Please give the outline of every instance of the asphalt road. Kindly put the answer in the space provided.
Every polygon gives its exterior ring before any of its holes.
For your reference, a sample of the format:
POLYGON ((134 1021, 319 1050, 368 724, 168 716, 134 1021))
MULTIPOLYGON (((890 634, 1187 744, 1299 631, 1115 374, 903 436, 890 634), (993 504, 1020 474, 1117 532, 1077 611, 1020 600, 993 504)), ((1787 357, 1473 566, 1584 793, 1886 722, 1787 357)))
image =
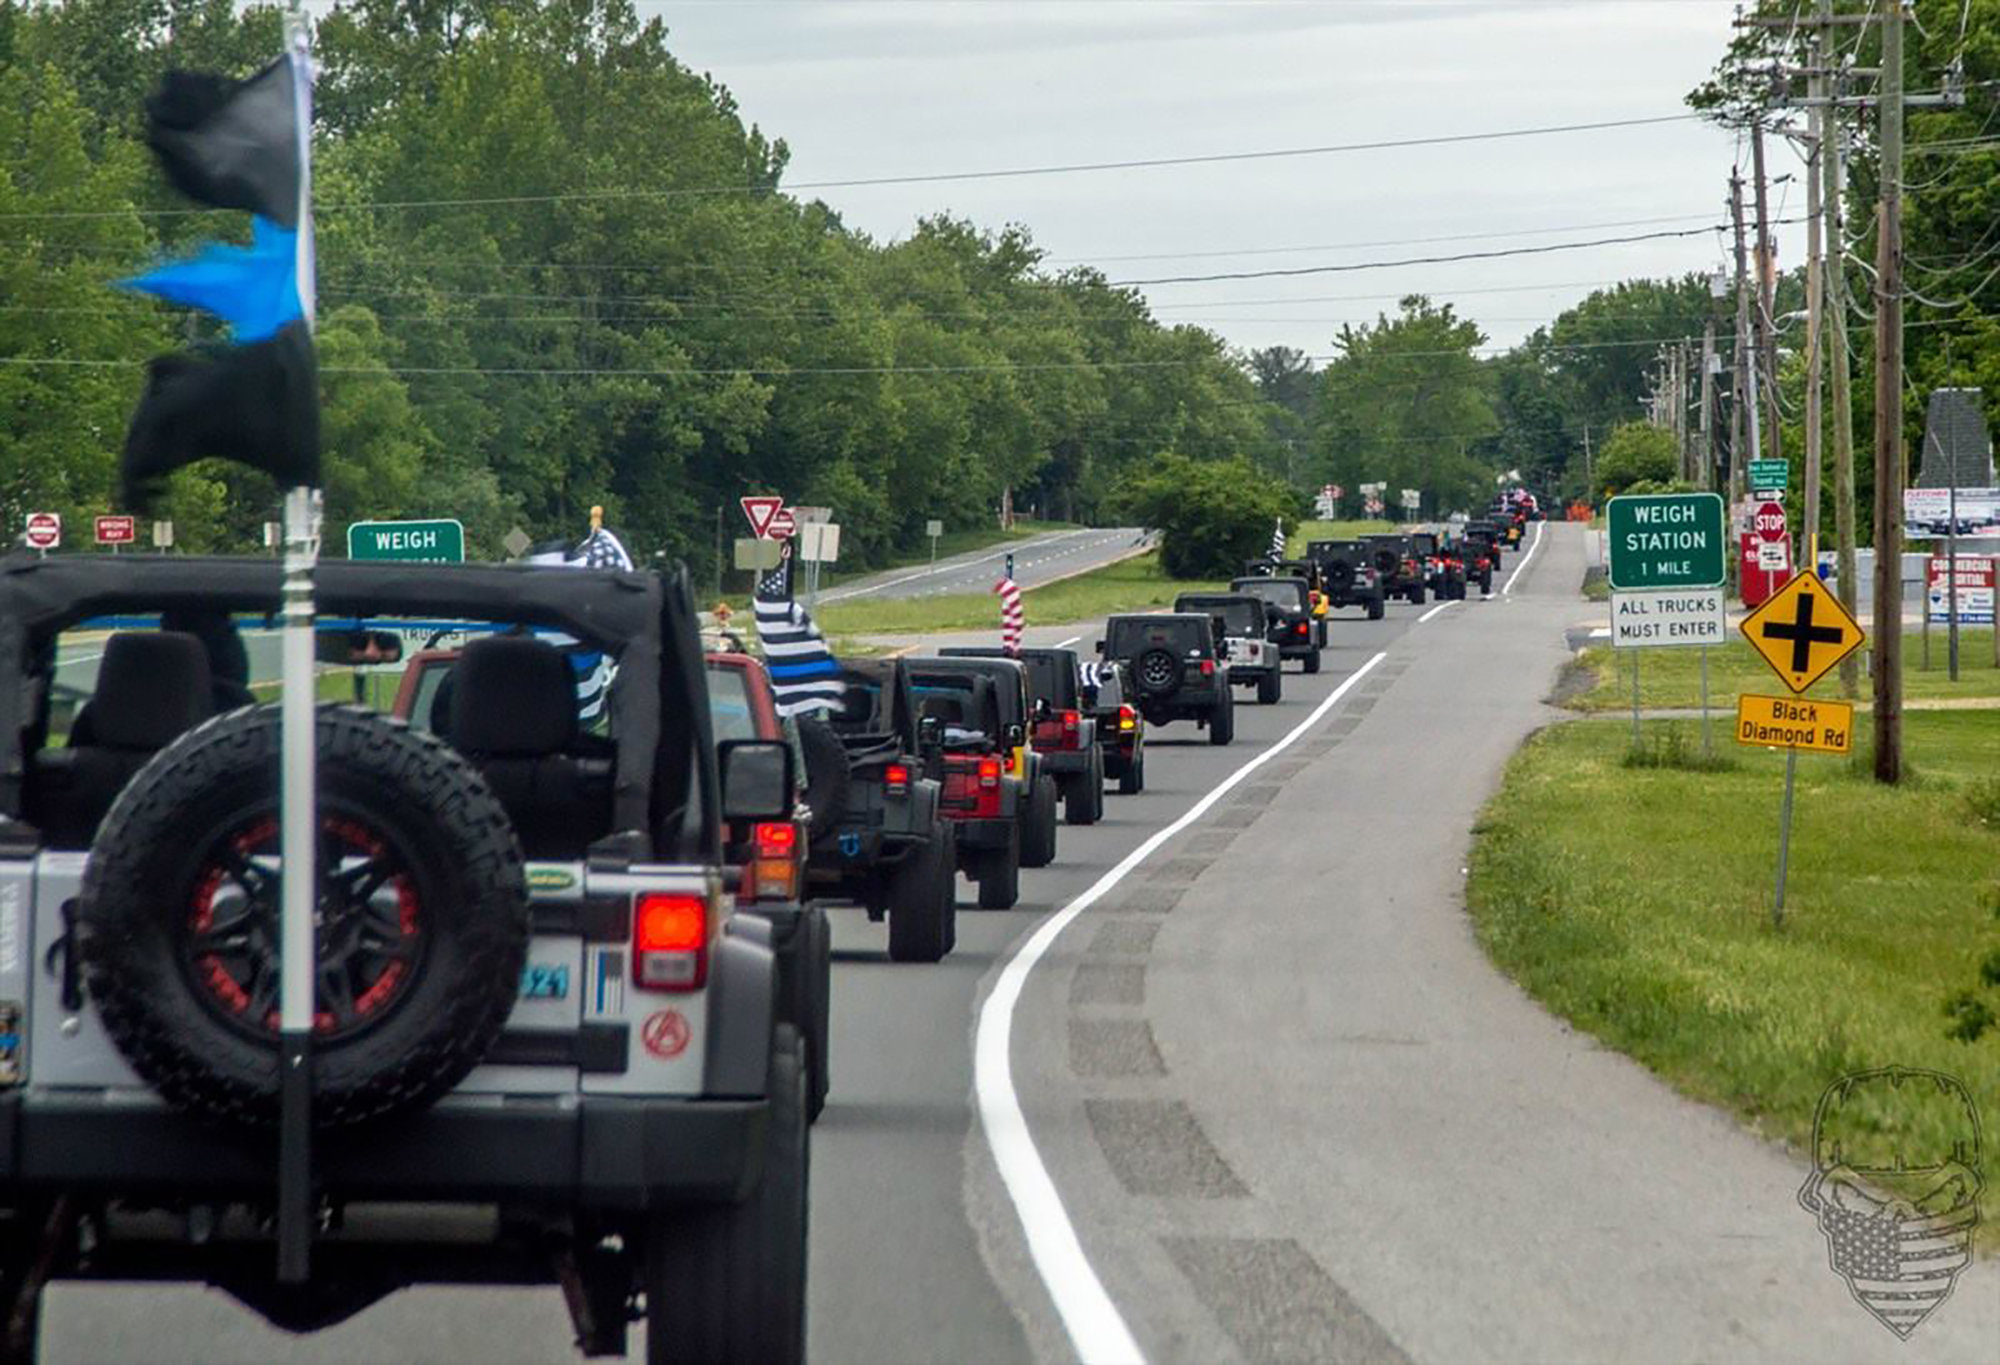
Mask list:
MULTIPOLYGON (((1510 555, 1508 591, 1490 601, 1392 608, 1379 624, 1339 613, 1322 675, 1289 674, 1278 707, 1240 706, 1236 743, 1218 750, 1187 725, 1152 733, 1145 794, 1109 797, 1101 825, 1063 829, 1057 864, 1023 876, 1024 902, 1010 913, 960 908, 958 949, 937 967, 889 965, 881 927, 837 911, 832 1102, 814 1135, 811 1355, 823 1363, 1061 1360, 1121 1339, 1155 1361, 1990 1360, 2000 1329, 2000 1266, 1982 1266, 1908 1343, 1900 1343, 1851 1302, 1797 1196, 1803 1165, 1547 1016, 1486 964, 1462 914, 1462 866, 1473 818, 1519 738, 1555 715, 1540 702, 1565 656, 1564 629, 1596 611, 1576 597, 1586 555, 1576 530, 1547 523, 1534 556, 1510 555), (993 1032, 1008 1000, 1011 1039, 993 1032)), ((219 1295, 193 1289, 63 1287, 50 1293, 44 1346, 50 1361, 560 1361, 571 1359, 565 1313, 554 1291, 426 1291, 401 1295, 312 1339, 277 1334, 219 1295)), ((1041 627, 1030 639, 1094 638, 1089 628, 1041 627)))
POLYGON ((1009 552, 1015 556, 1015 581, 1025 588, 1038 586, 1053 579, 1093 569, 1126 557, 1150 541, 1141 527, 1072 529, 1025 538, 1002 545, 941 559, 936 564, 892 570, 821 592, 819 602, 830 602, 862 597, 904 598, 989 591, 1001 572, 1009 552))

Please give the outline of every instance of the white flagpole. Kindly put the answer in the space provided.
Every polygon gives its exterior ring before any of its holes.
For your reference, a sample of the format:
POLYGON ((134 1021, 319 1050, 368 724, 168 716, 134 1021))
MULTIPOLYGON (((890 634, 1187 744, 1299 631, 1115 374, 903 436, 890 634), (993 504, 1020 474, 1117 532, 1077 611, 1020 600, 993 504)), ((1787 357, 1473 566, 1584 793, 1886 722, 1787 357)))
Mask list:
MULTIPOLYGON (((318 490, 303 485, 286 491, 281 648, 281 829, 280 1132, 278 1279, 297 1284, 309 1278, 312 1204, 310 1148, 311 1036, 315 1011, 316 950, 315 713, 313 571, 318 551, 318 490)), ((309 332, 314 325, 316 296, 311 209, 311 41, 305 14, 295 1, 286 18, 287 53, 291 68, 299 173, 297 223, 297 287, 303 317, 309 332)))

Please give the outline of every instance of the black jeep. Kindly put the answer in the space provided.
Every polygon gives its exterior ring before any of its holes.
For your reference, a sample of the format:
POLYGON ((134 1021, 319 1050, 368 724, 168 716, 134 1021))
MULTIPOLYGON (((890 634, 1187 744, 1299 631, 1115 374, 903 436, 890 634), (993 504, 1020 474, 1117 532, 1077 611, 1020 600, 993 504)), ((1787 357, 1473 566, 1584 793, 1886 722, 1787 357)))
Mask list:
POLYGON ((1208 730, 1211 745, 1227 745, 1233 738, 1233 703, 1227 662, 1220 657, 1211 618, 1205 614, 1178 613, 1111 616, 1106 622, 1106 636, 1097 643, 1103 659, 1120 663, 1133 682, 1134 699, 1146 722, 1156 726, 1187 719, 1208 730))
POLYGON ((1423 605, 1426 599, 1424 567, 1406 533, 1381 533, 1363 536, 1362 540, 1370 548, 1386 597, 1403 597, 1414 605, 1423 605))
POLYGON ((1256 597, 1270 609, 1267 613, 1267 640, 1276 647, 1282 659, 1299 659, 1305 673, 1314 674, 1320 671, 1325 622, 1314 614, 1311 588, 1305 579, 1296 577, 1268 577, 1250 576, 1231 580, 1230 591, 1256 597))
POLYGON ((1491 595, 1493 573, 1500 562, 1500 550, 1494 538, 1496 533, 1488 523, 1472 522, 1466 525, 1457 544, 1463 564, 1467 584, 1477 581, 1483 595, 1491 595))
POLYGON ((1370 547, 1358 540, 1310 541, 1307 554, 1319 566, 1327 598, 1333 606, 1360 606, 1366 609, 1368 620, 1381 620, 1384 615, 1384 596, 1380 576, 1370 547))
POLYGON ((455 666, 449 718, 432 734, 356 705, 321 704, 314 719, 318 850, 310 1065, 283 1074, 308 1090, 312 1128, 281 1123, 279 708, 243 703, 276 659, 282 571, 274 559, 17 556, 0 565, 0 896, 8 951, 0 952, 0 1356, 33 1359, 41 1288, 52 1279, 206 1282, 294 1332, 334 1325, 406 1285, 561 1285, 585 1355, 623 1354, 631 1318, 646 1315, 649 1359, 802 1360, 804 1350, 807 1142, 805 1085, 798 1034, 776 1019, 768 922, 733 912, 724 822, 790 818, 794 759, 782 741, 713 741, 696 616, 685 575, 549 567, 322 562, 315 573, 322 660, 353 676, 360 695, 427 621, 478 623, 455 666), (609 664, 602 733, 579 716, 579 672, 562 649, 580 644, 609 664))
POLYGON ((1459 600, 1465 596, 1465 577, 1462 559, 1440 534, 1433 532, 1411 532, 1408 537, 1412 552, 1421 567, 1425 584, 1431 594, 1440 600, 1459 600))
POLYGON ((1063 801, 1065 821, 1072 825, 1090 825, 1102 818, 1105 774, 1096 741, 1094 718, 1084 706, 1080 692, 1079 658, 1074 650, 1057 647, 1023 648, 1011 656, 999 647, 951 646, 940 651, 944 657, 1013 657, 1026 669, 1031 707, 1030 740, 1045 772, 1054 777, 1063 801))
POLYGON ((956 829, 958 868, 978 884, 981 909, 1008 909, 1017 902, 1025 822, 1030 814, 1029 784, 1013 772, 1012 753, 1025 742, 1020 723, 1006 721, 1001 700, 1002 691, 1021 692, 1022 684, 979 661, 916 658, 907 660, 922 729, 930 743, 931 773, 941 784, 940 808, 956 829))
POLYGON ((1020 784, 1024 796, 1021 807, 1020 866, 1028 868, 1041 868, 1053 862, 1057 854, 1059 794, 1055 778, 1044 769, 1044 756, 1031 745, 1029 731, 1033 716, 1026 668, 1016 659, 978 655, 958 656, 953 662, 962 669, 991 679, 1006 741, 1006 773, 1020 784))
POLYGON ((843 667, 844 702, 822 719, 800 719, 799 734, 806 755, 813 820, 806 871, 808 886, 825 899, 861 904, 876 922, 888 916, 888 953, 892 961, 936 962, 954 946, 957 861, 954 827, 939 812, 940 783, 927 776, 917 716, 904 660, 861 660, 843 667))
POLYGON ((1260 705, 1278 703, 1282 695, 1282 656, 1279 648, 1268 638, 1273 619, 1279 615, 1277 608, 1254 595, 1243 593, 1182 593, 1175 600, 1174 611, 1208 614, 1216 624, 1219 640, 1229 664, 1232 683, 1238 686, 1256 686, 1260 705))

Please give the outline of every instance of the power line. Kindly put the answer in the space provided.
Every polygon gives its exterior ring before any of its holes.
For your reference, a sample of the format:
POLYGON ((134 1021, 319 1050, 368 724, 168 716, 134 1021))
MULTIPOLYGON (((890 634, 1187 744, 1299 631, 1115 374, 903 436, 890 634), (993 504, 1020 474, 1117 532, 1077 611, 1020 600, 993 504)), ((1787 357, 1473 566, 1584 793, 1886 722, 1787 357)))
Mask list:
MULTIPOLYGON (((1474 143, 1661 125, 1699 119, 1699 113, 1680 114, 1289 148, 966 171, 806 181, 785 186, 744 184, 670 188, 579 191, 557 194, 334 202, 314 206, 316 214, 585 202, 647 201, 701 196, 764 195, 811 190, 966 182, 1258 161, 1474 143)), ((27 210, 0 214, 0 220, 102 218, 174 216, 211 212, 207 209, 162 210, 27 210)))

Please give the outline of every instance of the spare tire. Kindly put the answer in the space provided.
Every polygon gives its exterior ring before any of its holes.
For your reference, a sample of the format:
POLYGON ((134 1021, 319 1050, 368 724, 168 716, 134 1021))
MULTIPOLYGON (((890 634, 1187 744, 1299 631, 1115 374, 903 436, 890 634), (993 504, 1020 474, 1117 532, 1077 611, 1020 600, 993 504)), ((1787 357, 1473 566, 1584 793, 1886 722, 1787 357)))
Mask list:
POLYGON ((804 798, 811 811, 811 826, 814 832, 824 831, 837 822, 845 811, 849 784, 849 762, 846 748, 831 727, 822 719, 807 717, 798 720, 797 725, 806 766, 807 784, 804 798))
POLYGON ((1323 571, 1329 583, 1336 589, 1344 590, 1352 584, 1356 576, 1355 566, 1343 557, 1326 562, 1323 571))
POLYGON ((1179 659, 1173 652, 1161 647, 1143 652, 1135 661, 1133 672, 1139 690, 1150 696, 1163 699, 1177 693, 1182 683, 1182 671, 1179 659))
MULTIPOLYGON (((314 1121, 324 1127, 353 1123, 427 1103, 451 1088, 478 1064, 514 1008, 528 943, 529 919, 522 851, 504 810, 480 774, 444 742, 359 708, 322 705, 316 716, 319 915, 314 1040, 314 1121)), ((138 1074, 177 1107, 232 1121, 269 1126, 278 1115, 280 718, 276 706, 236 710, 188 732, 148 762, 112 805, 93 846, 80 893, 78 929, 87 987, 114 1042, 138 1074)))

